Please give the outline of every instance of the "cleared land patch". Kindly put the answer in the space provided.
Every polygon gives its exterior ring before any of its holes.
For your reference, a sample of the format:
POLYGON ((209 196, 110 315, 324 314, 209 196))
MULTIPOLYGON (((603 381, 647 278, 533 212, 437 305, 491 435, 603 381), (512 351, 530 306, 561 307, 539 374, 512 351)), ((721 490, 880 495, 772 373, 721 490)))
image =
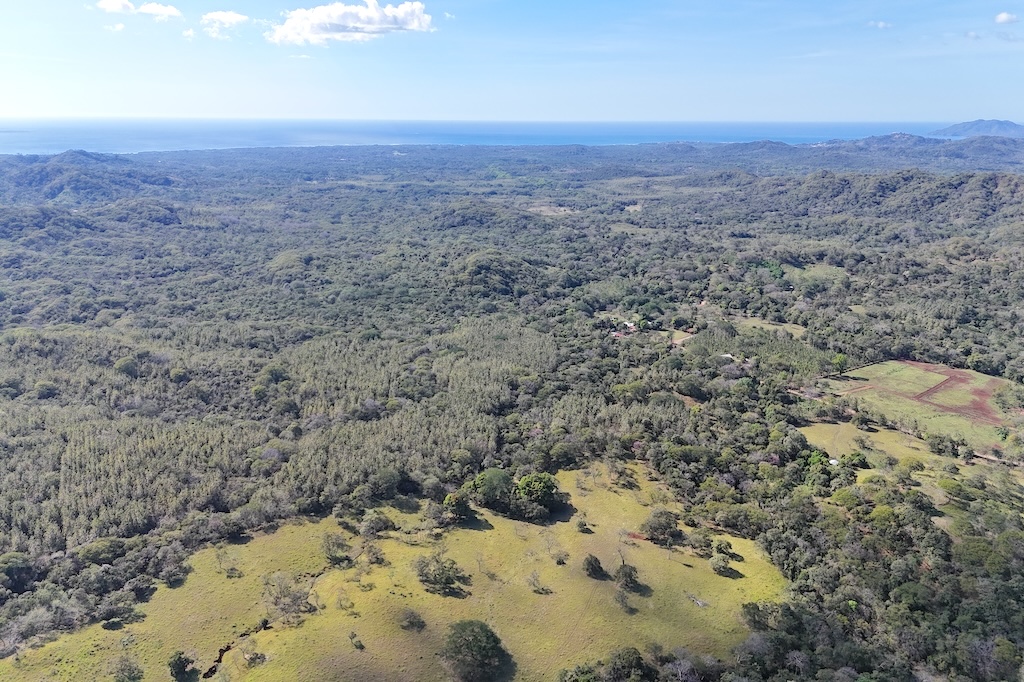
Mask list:
MULTIPOLYGON (((777 599, 785 582, 752 541, 729 537, 735 552, 745 559, 732 565, 741 577, 725 577, 712 572, 707 561, 687 550, 662 548, 643 539, 637 531, 655 505, 676 508, 665 488, 646 479, 637 466, 617 484, 604 466, 596 465, 587 471, 562 472, 557 478, 577 512, 573 519, 544 526, 514 521, 482 511, 474 524, 439 535, 428 527, 420 513, 385 510, 401 528, 376 541, 388 564, 369 564, 361 554, 352 568, 325 570, 321 542, 324 532, 340 532, 334 519, 285 526, 248 543, 201 551, 192 557, 193 572, 180 589, 161 588, 150 602, 141 606, 146 619, 113 632, 94 626, 23 654, 17 667, 10 660, 0 662, 0 678, 7 680, 71 680, 104 678, 109 662, 126 653, 138 659, 149 679, 165 679, 168 657, 179 648, 191 653, 205 672, 213 664, 221 647, 232 643, 213 679, 241 680, 446 680, 437 656, 449 623, 466 618, 484 619, 497 632, 517 663, 516 680, 551 680, 560 668, 601 657, 617 646, 655 643, 723 656, 747 635, 739 614, 743 602, 777 599), (278 571, 314 581, 309 600, 317 609, 297 627, 272 622, 272 628, 240 639, 267 614, 263 580, 278 571), (416 578, 412 561, 440 549, 472 577, 460 598, 428 593, 416 578), (616 582, 586 577, 581 559, 593 553, 610 573, 624 561, 637 567, 643 591, 628 594, 628 611, 616 601, 616 582), (401 627, 409 608, 426 623, 422 629, 401 627), (229 579, 220 565, 227 562, 240 569, 242 578, 229 579), (580 532, 575 520, 585 518, 591 532, 580 532), (254 652, 267 657, 261 665, 250 665, 254 652)), ((357 552, 363 539, 345 534, 357 552)))
POLYGON ((789 332, 795 338, 800 338, 806 333, 806 328, 800 325, 789 323, 777 323, 753 317, 741 317, 732 320, 739 329, 747 329, 783 330, 789 332))
POLYGON ((963 438, 977 450, 987 452, 1000 447, 1002 441, 995 428, 1009 423, 1010 416, 1003 412, 993 399, 997 392, 1012 385, 1009 381, 972 371, 925 363, 905 361, 890 361, 858 369, 829 382, 830 389, 838 395, 853 397, 868 407, 896 421, 914 421, 923 432, 963 438))

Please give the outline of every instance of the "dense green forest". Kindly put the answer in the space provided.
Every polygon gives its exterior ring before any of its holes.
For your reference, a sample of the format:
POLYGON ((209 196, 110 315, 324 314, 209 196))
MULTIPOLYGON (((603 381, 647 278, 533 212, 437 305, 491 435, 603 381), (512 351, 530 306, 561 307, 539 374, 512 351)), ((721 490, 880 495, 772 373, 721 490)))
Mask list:
MULTIPOLYGON (((187 581, 190 552, 298 514, 353 517, 402 494, 449 505, 482 472, 503 468, 513 480, 602 460, 646 462, 685 504, 688 523, 756 539, 791 583, 785 603, 746 606, 751 635, 730 660, 710 661, 696 652, 657 653, 564 672, 563 679, 782 680, 798 679, 907 680, 924 673, 952 679, 1015 680, 1024 648, 1024 531, 1013 468, 1024 452, 1014 424, 991 456, 1004 462, 990 481, 973 481, 961 499, 968 518, 949 531, 933 523, 934 503, 916 488, 912 473, 857 482, 863 456, 831 464, 796 428, 813 420, 882 421, 850 401, 814 400, 818 379, 848 367, 892 359, 931 361, 1024 382, 1024 186, 1022 145, 989 137, 949 144, 899 137, 803 148, 771 145, 526 148, 369 147, 226 151, 107 156, 74 151, 53 157, 0 157, 0 657, 90 622, 130 619, 157 584, 187 581), (783 328, 744 324, 752 319, 801 329, 799 338, 783 328)), ((505 504, 501 511, 529 519, 538 509, 505 504)), ((975 455, 951 449, 950 466, 975 455)))

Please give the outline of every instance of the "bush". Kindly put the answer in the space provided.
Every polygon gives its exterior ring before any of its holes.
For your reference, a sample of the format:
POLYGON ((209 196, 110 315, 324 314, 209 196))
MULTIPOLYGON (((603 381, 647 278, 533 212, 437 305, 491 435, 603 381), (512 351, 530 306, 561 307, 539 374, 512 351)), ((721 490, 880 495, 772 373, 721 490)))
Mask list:
POLYGON ((192 666, 195 661, 183 652, 179 650, 172 655, 168 662, 168 667, 172 678, 177 681, 181 682, 190 678, 193 671, 192 666))
POLYGON ((478 474, 470 485, 473 496, 476 502, 484 507, 503 512, 508 508, 513 486, 512 478, 508 472, 502 469, 494 468, 489 468, 478 474))
POLYGON ((324 533, 322 544, 322 549, 326 559, 333 565, 340 565, 349 563, 351 559, 348 553, 350 546, 342 533, 324 533))
POLYGON ((535 504, 543 507, 550 511, 554 509, 561 502, 557 479, 549 473, 534 473, 522 477, 516 486, 515 491, 516 495, 535 504))
POLYGON ((380 533, 386 531, 393 530, 397 527, 392 520, 385 514, 376 510, 371 510, 365 514, 359 528, 359 534, 364 537, 371 538, 376 538, 380 533))
POLYGON ((463 590, 457 585, 470 583, 470 577, 458 566, 454 560, 445 558, 440 551, 428 556, 418 557, 414 562, 413 567, 420 581, 428 591, 443 594, 460 594, 463 590))
POLYGON ((607 574, 597 557, 589 553, 583 560, 583 569, 587 576, 594 579, 601 580, 606 578, 607 574))
POLYGON ((144 678, 144 671, 137 661, 129 655, 125 654, 118 658, 111 666, 110 672, 113 678, 114 682, 138 682, 144 678))
POLYGON ((709 563, 710 566, 714 572, 720 575, 728 575, 730 572, 729 557, 723 554, 716 553, 710 558, 709 563))
POLYGON ((59 391, 57 386, 54 382, 40 380, 36 382, 34 388, 37 399, 46 399, 54 397, 58 394, 59 391))
POLYGON ((640 588, 640 583, 638 577, 638 572, 635 566, 624 563, 616 570, 614 577, 619 586, 624 590, 632 592, 637 592, 640 588))
POLYGON ((439 654, 454 678, 460 682, 482 682, 495 679, 504 661, 508 655, 504 649, 499 638, 487 624, 478 620, 464 620, 451 624, 445 645, 439 654))
POLYGON ((683 540, 684 536, 682 532, 678 527, 678 515, 666 509, 655 509, 640 527, 641 532, 651 541, 657 544, 665 546, 671 546, 683 540))
POLYGON ((605 680, 609 682, 653 682, 658 676, 656 669, 649 665, 637 649, 632 647, 615 650, 609 657, 609 661, 603 671, 605 680))
POLYGON ((126 375, 132 378, 137 378, 139 374, 139 369, 137 361, 131 357, 123 357, 116 361, 113 367, 115 371, 126 375))
POLYGON ((422 631, 426 626, 426 622, 418 612, 410 608, 405 608, 400 615, 399 624, 403 630, 422 631))

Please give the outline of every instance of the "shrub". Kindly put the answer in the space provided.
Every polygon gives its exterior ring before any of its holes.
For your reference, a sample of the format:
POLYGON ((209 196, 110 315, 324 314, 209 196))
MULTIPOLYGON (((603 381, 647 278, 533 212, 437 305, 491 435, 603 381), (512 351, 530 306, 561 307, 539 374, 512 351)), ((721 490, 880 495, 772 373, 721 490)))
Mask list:
POLYGON ((326 559, 333 565, 338 565, 345 564, 350 562, 350 557, 347 552, 351 547, 342 533, 324 533, 322 544, 322 549, 326 559))
POLYGON ((605 579, 607 575, 599 559, 595 556, 589 553, 583 560, 583 569, 587 576, 598 580, 605 579))
POLYGON ((603 671, 605 681, 614 682, 652 682, 658 678, 657 671, 645 661, 643 657, 637 649, 632 647, 615 650, 610 656, 607 664, 603 671))
POLYGON ((495 679, 507 655, 499 638, 487 624, 478 620, 463 620, 452 624, 440 656, 455 679, 460 682, 482 682, 495 679))
POLYGON ((139 369, 137 361, 131 357, 123 357, 116 361, 113 368, 116 371, 132 378, 137 378, 139 374, 139 369))
POLYGON ((616 570, 614 577, 619 586, 624 590, 632 592, 638 591, 640 587, 640 583, 638 577, 638 572, 635 566, 623 563, 616 570))
POLYGON ((639 528, 652 542, 665 546, 670 546, 683 540, 683 533, 678 527, 678 515, 666 509, 655 509, 639 528))
POLYGON ((458 584, 467 584, 470 580, 469 576, 458 566, 454 560, 445 558, 442 552, 438 551, 429 556, 418 557, 414 562, 413 567, 420 581, 428 591, 444 594, 458 594, 462 591, 458 584))
POLYGON ((192 666, 195 661, 183 652, 179 650, 172 655, 168 662, 168 667, 172 678, 177 681, 181 682, 190 678, 193 671, 192 666))
POLYGON ((111 666, 110 672, 113 678, 114 682, 138 682, 144 678, 144 671, 137 661, 129 655, 125 654, 118 658, 111 666))
POLYGON ((399 622, 400 627, 404 630, 422 631, 426 626, 426 622, 418 612, 410 608, 405 608, 400 615, 399 622))
POLYGON ((53 382, 41 380, 36 382, 34 388, 37 399, 46 399, 54 397, 58 394, 59 391, 57 385, 53 382))
POLYGON ((392 520, 385 514, 376 510, 371 510, 365 514, 359 528, 359 535, 369 538, 375 538, 382 532, 390 530, 394 530, 396 526, 392 520))

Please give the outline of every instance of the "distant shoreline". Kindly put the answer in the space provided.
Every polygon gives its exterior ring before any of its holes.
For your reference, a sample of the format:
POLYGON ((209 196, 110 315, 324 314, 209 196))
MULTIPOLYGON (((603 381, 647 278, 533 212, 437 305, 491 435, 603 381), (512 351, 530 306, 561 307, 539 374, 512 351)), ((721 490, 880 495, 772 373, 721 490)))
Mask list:
POLYGON ((688 143, 727 143, 769 141, 791 144, 810 144, 838 140, 852 140, 898 132, 924 136, 946 124, 933 122, 879 122, 871 123, 813 122, 722 123, 704 122, 556 122, 328 121, 306 120, 166 120, 138 119, 41 120, 1 119, 0 154, 53 154, 76 148, 105 153, 122 153, 247 148, 379 145, 437 145, 528 146, 575 145, 597 146, 679 142, 688 143))

